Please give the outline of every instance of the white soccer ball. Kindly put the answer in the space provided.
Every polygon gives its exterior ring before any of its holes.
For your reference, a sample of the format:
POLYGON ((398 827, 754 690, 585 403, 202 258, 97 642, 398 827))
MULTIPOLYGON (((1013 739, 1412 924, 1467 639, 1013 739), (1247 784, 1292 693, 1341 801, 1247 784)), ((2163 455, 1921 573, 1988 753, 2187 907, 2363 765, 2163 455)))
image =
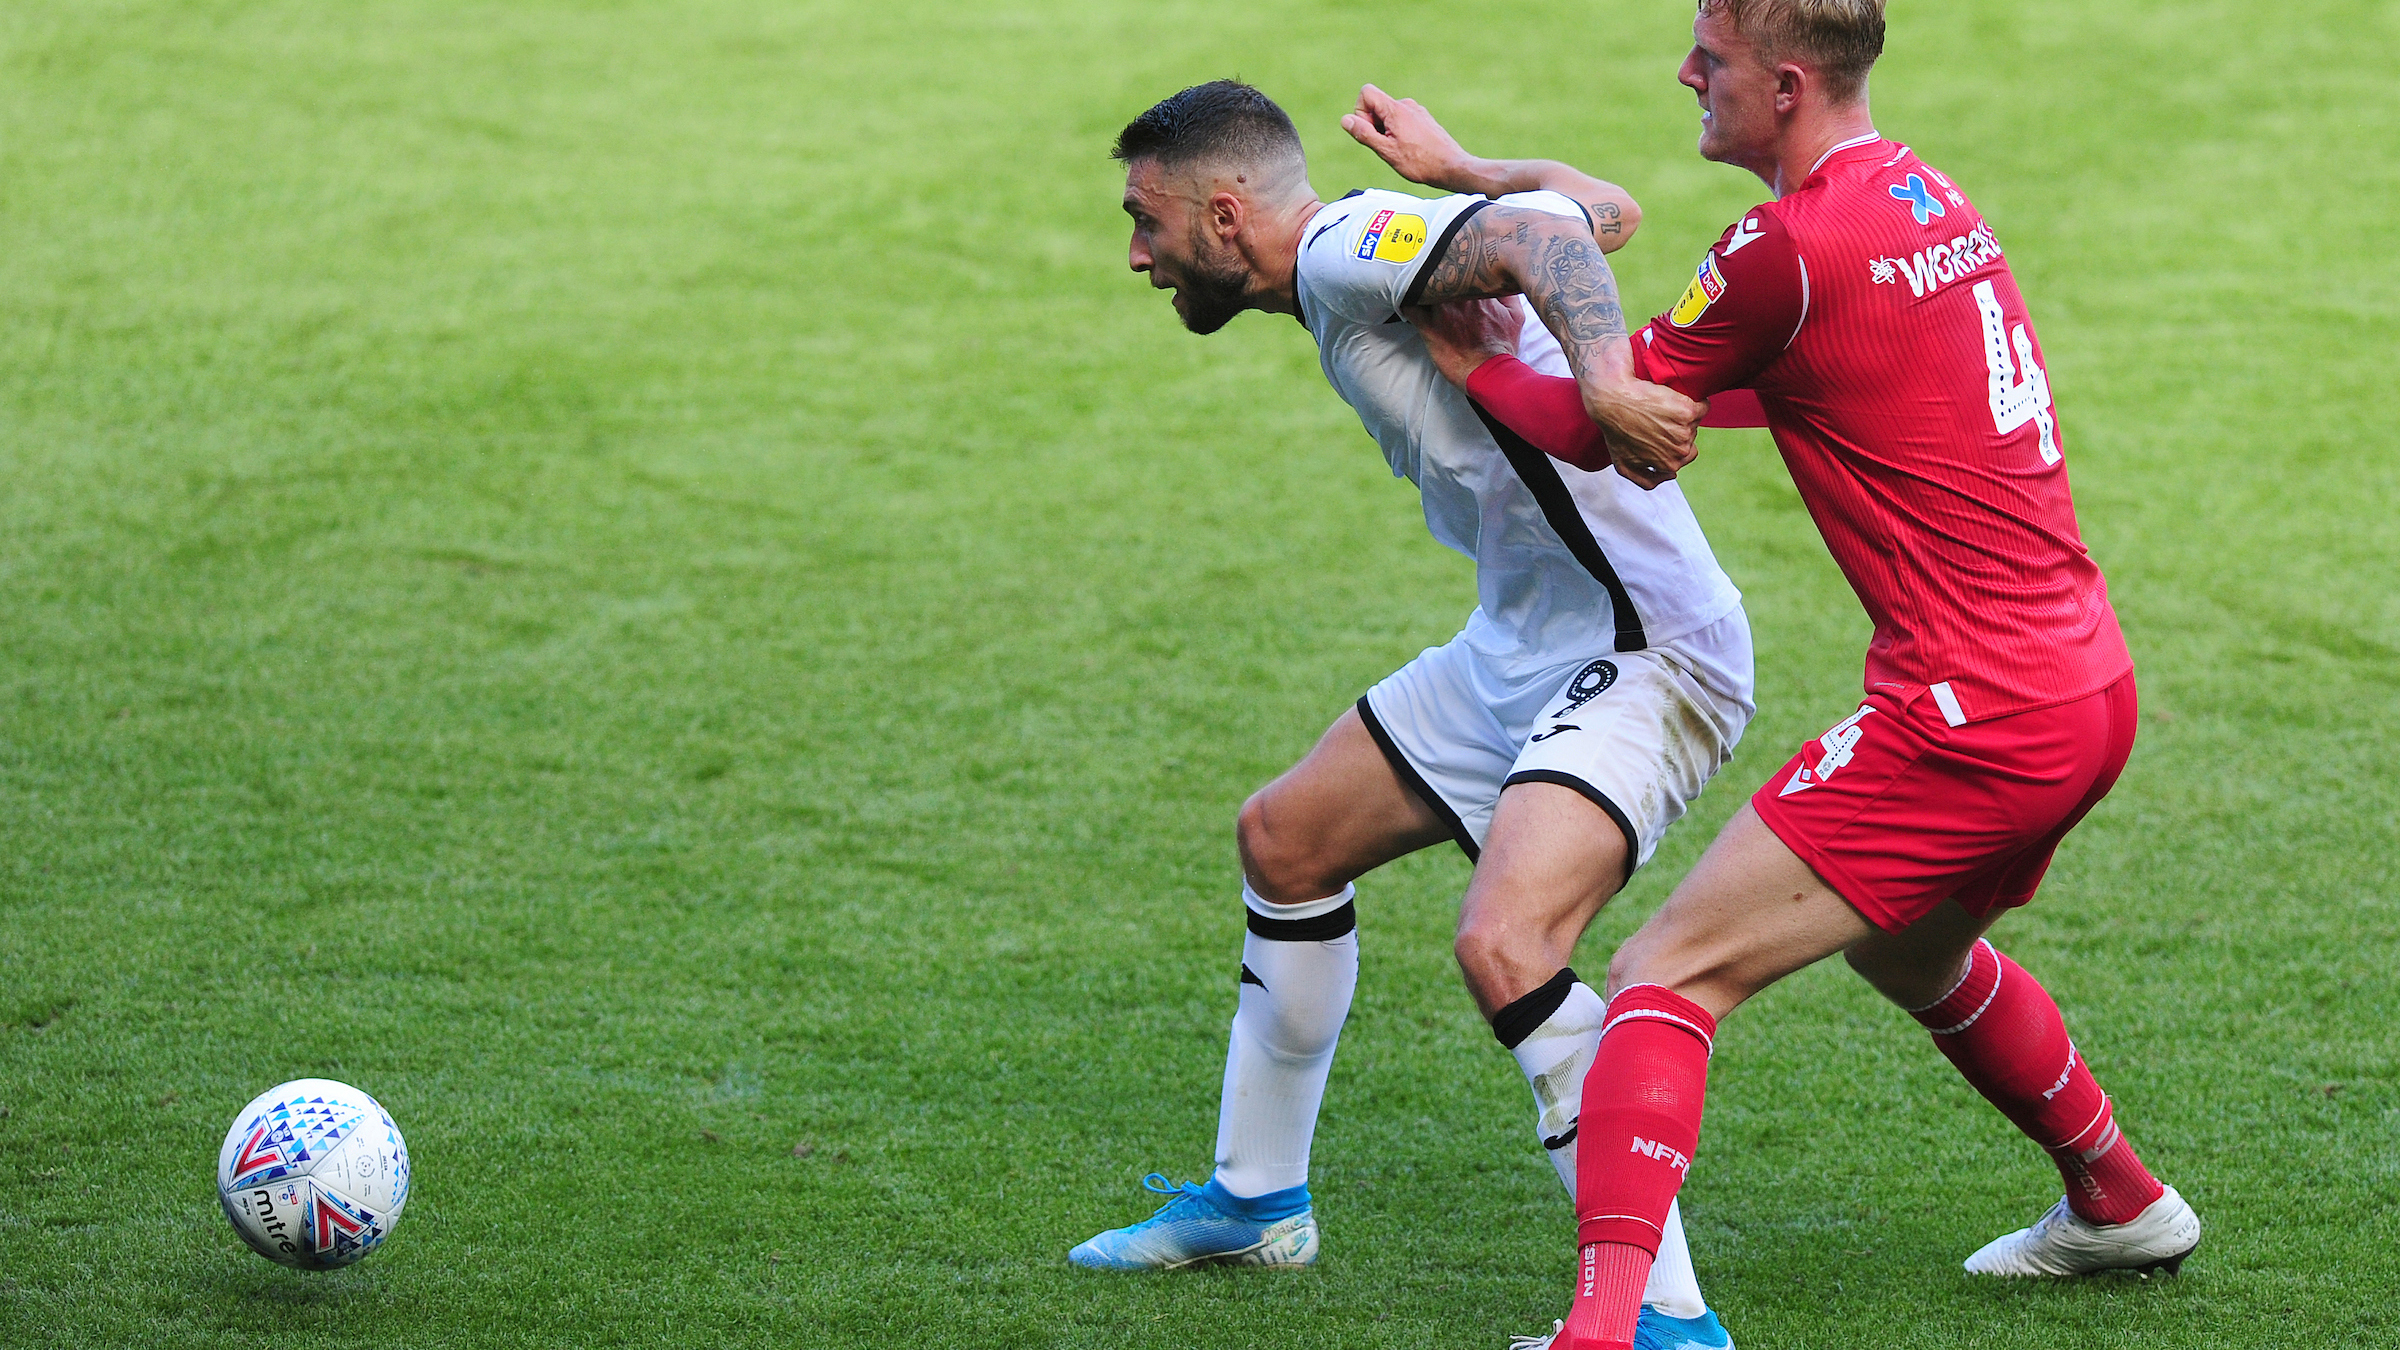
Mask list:
POLYGON ((371 1253, 385 1240, 405 1207, 410 1181, 409 1155, 399 1129, 377 1101, 355 1088, 328 1079, 290 1081, 258 1096, 237 1115, 221 1149, 217 1172, 220 1201, 234 1228, 251 1247, 270 1260, 302 1270, 326 1270, 348 1265, 371 1253))

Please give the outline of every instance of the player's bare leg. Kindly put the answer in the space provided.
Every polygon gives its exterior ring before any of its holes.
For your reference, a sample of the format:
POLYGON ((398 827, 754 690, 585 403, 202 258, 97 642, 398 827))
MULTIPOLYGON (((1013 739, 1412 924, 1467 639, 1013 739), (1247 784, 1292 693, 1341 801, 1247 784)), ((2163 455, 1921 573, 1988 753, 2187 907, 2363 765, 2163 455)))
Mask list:
POLYGON ((2060 1170, 2067 1196, 2034 1226, 1994 1241, 1966 1261, 1969 1272, 2004 1276, 2071 1275, 2114 1269, 2176 1271, 2199 1242, 2200 1221, 2180 1195, 2151 1175, 2117 1125, 2113 1106, 2072 1042, 2057 1005, 2037 981, 1983 938, 1996 916, 1978 918, 1952 900, 1898 933, 1878 933, 1848 949, 1850 966, 1929 1029, 1938 1048, 1987 1099, 2049 1154, 2060 1170))
MULTIPOLYGON (((1575 1146, 1585 1078, 1600 1040, 1606 1010, 1603 1001, 1569 968, 1575 946, 1601 908, 1619 891, 1628 873, 1628 841, 1611 816, 1577 790, 1551 782, 1526 782, 1504 789, 1461 910, 1454 950, 1470 992, 1501 1041, 1518 1059, 1536 1098, 1538 1134, 1570 1195, 1576 1192, 1575 1146)), ((1641 1294, 1642 1304, 1692 1324, 1660 1342, 1702 1346, 1725 1343, 1699 1289, 1677 1212, 1671 1210, 1641 1294)))
POLYGON ((1627 842, 1608 814, 1575 790, 1555 783, 1533 782, 1514 785, 1503 791, 1477 868, 1462 903, 1454 950, 1469 990, 1488 1021, 1570 964, 1575 944, 1604 904, 1619 890, 1627 874, 1627 842))
POLYGON ((1377 866, 1451 838, 1445 822, 1399 778, 1354 709, 1344 711, 1303 759, 1252 796, 1239 812, 1237 838, 1245 881, 1255 895, 1272 906, 1304 906, 1334 894, 1377 866))
POLYGON ((1748 804, 1741 807, 1661 909, 1617 951, 1608 973, 1611 996, 1635 984, 1663 986, 1719 1018, 1780 978, 1868 938, 1878 931, 1767 828, 1748 804))
MULTIPOLYGON (((1610 1027, 1596 1058, 1579 1141, 1581 1269, 1575 1308, 1560 1346, 1630 1345, 1641 1285, 1658 1241, 1658 1228, 1696 1149, 1708 1058, 1718 1019, 1780 978, 1837 952, 1854 950, 1878 987, 1907 999, 1929 992, 1943 1013, 1991 948, 1980 941, 1984 925, 1948 903, 1899 934, 1881 933, 1823 881, 1745 805, 1657 914, 1619 950, 1610 970, 1610 1027)), ((1979 1078, 1987 1059, 1970 1055, 1959 1067, 2016 1119, 2025 1096, 1997 1074, 1979 1078)), ((2018 972, 2012 983, 2039 994, 2039 987, 2018 972)))

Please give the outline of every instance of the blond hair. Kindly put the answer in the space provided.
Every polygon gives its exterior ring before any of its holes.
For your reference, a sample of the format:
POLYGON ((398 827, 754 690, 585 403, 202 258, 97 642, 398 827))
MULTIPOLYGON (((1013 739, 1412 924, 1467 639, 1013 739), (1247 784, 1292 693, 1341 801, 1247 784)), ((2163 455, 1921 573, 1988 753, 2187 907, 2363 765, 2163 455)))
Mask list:
POLYGON ((1755 45, 1769 61, 1791 60, 1814 68, 1823 80, 1828 94, 1837 103, 1854 102, 1863 94, 1869 70, 1882 52, 1885 33, 1884 0, 1698 0, 1698 13, 1723 17, 1755 45))

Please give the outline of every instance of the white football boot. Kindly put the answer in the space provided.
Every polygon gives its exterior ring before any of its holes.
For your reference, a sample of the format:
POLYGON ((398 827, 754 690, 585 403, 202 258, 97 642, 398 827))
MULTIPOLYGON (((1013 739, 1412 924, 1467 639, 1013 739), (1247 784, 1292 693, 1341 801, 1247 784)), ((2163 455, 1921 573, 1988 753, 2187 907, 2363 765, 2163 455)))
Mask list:
POLYGON ((2066 1277, 2110 1271, 2134 1271, 2146 1276, 2155 1269, 2175 1275, 2200 1242, 2202 1222, 2173 1187, 2128 1223, 2097 1226, 2074 1214, 2064 1198, 2034 1225, 1991 1242, 1966 1260, 1963 1266, 1968 1273, 2006 1277, 2066 1277))

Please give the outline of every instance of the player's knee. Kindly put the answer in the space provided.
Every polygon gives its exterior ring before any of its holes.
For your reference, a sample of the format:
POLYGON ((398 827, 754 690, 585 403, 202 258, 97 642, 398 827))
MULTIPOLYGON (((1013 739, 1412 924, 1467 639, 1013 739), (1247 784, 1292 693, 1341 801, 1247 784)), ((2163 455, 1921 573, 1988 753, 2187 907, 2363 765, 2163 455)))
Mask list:
POLYGON ((1543 954, 1529 948, 1501 924, 1468 919, 1462 922, 1453 940, 1453 953, 1466 984, 1479 1001, 1494 1008, 1505 1004, 1524 991, 1517 986, 1526 984, 1529 972, 1547 966, 1531 976, 1533 985, 1555 973, 1557 962, 1545 960, 1543 954))
POLYGON ((1454 938, 1453 949, 1456 960, 1471 985, 1478 984, 1491 975, 1504 958, 1502 936, 1494 926, 1471 919, 1462 920, 1454 938))
POLYGON ((1274 903, 1299 903, 1322 898, 1338 890, 1348 879, 1328 877, 1310 841, 1276 828, 1266 789, 1247 799, 1237 818, 1237 839, 1246 880, 1259 897, 1274 903))
POLYGON ((1734 944, 1671 937, 1642 947, 1629 941, 1611 960, 1608 981, 1609 999, 1634 986, 1658 986, 1692 1001, 1721 1019, 1779 978, 1773 960, 1762 961, 1759 953, 1734 944))

